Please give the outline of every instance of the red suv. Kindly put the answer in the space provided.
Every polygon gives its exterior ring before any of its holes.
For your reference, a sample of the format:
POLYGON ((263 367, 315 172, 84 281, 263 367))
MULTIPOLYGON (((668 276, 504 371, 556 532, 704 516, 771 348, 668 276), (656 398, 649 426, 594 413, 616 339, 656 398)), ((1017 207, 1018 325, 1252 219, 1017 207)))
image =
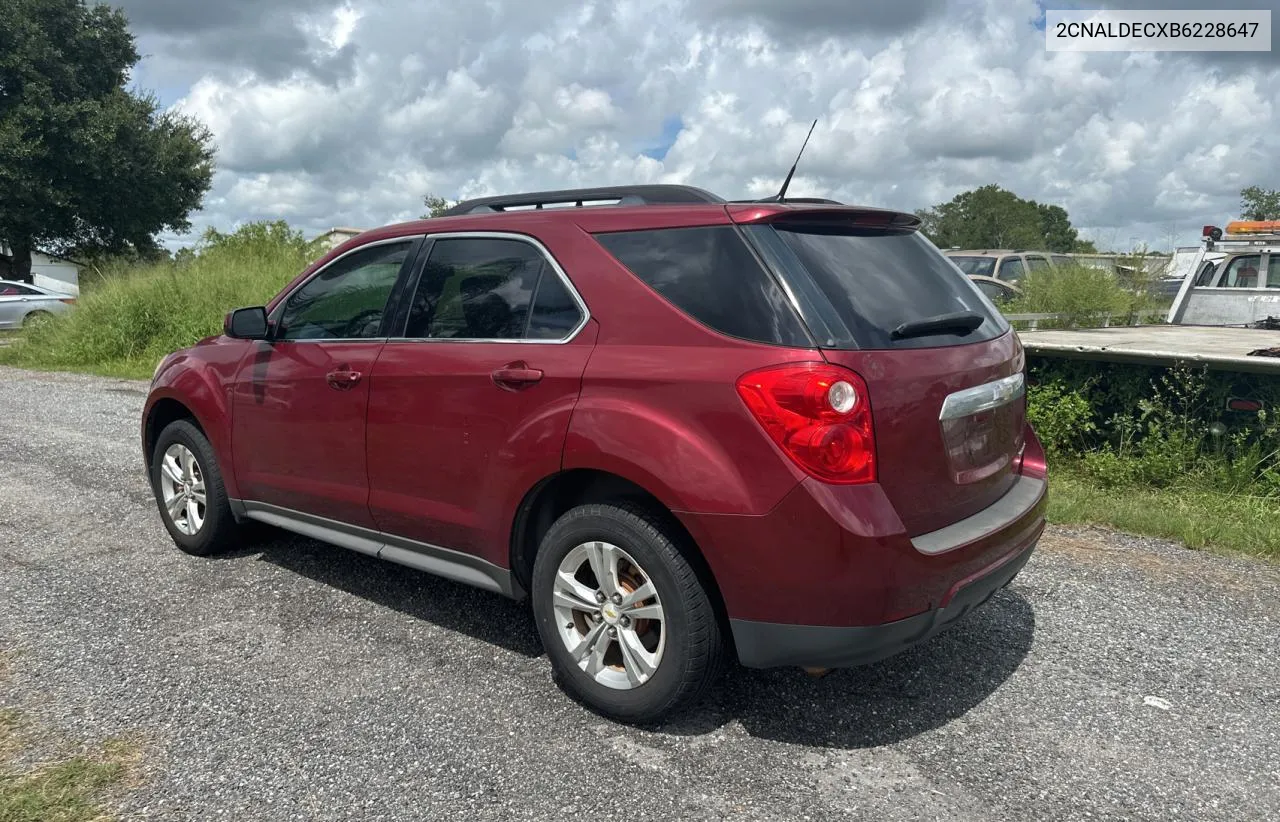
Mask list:
POLYGON ((203 556, 238 544, 238 526, 251 519, 512 597, 528 597, 553 670, 565 689, 595 710, 624 721, 655 721, 696 699, 730 655, 746 666, 840 667, 876 661, 926 639, 987 599, 1021 570, 1043 530, 1047 486, 1043 450, 1025 420, 1024 355, 1018 338, 985 297, 919 231, 913 215, 823 202, 734 202, 685 186, 635 186, 486 198, 462 203, 440 218, 381 228, 352 239, 309 268, 267 306, 231 311, 222 334, 165 357, 156 370, 142 425, 144 455, 164 523, 180 549, 203 556))

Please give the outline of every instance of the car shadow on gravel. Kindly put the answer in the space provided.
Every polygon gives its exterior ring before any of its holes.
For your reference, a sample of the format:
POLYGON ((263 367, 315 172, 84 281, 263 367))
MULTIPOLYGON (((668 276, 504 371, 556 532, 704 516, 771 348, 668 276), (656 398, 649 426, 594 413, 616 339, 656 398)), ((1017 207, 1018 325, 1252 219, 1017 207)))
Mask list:
MULTIPOLYGON (((872 666, 834 671, 818 680, 795 668, 752 670, 733 665, 704 703, 680 719, 648 730, 674 736, 708 735, 735 719, 754 737, 816 747, 865 748, 898 742, 944 725, 982 703, 1015 672, 1032 647, 1035 625, 1033 607, 1018 591, 1006 587, 951 628, 922 645, 872 666)), ((544 654, 527 602, 521 603, 422 572, 307 539, 266 531, 248 548, 221 556, 227 559, 255 557, 293 573, 410 616, 533 659, 544 654)))
POLYGON ((264 534, 251 548, 223 555, 230 558, 260 554, 261 560, 319 583, 410 616, 531 658, 541 656, 543 652, 528 605, 413 569, 300 537, 264 534))
POLYGON ((945 725, 982 703, 1015 672, 1032 647, 1035 621, 1032 605, 1018 592, 1005 588, 980 608, 932 640, 880 663, 859 668, 836 670, 818 680, 797 669, 753 670, 734 667, 702 707, 681 720, 652 730, 682 736, 706 734, 735 719, 754 737, 818 747, 865 748, 898 742, 945 725))

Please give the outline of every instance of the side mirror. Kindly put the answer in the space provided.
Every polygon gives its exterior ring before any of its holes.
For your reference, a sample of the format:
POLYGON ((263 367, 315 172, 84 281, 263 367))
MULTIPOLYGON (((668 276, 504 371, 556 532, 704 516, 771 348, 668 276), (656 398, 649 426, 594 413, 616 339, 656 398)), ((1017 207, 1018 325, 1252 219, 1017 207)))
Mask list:
POLYGON ((244 308, 236 309, 227 314, 224 323, 224 332, 226 336, 238 339, 257 340, 267 340, 269 330, 266 309, 260 306, 244 308))

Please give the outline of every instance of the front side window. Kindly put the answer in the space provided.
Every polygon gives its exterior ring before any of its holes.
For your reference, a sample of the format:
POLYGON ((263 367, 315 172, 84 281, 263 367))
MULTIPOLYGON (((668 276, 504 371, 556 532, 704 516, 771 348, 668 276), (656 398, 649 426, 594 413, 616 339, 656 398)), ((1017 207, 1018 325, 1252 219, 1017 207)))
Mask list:
POLYGON ((997 278, 1001 280, 1012 282, 1016 282, 1022 278, 1025 272, 1021 259, 1014 257, 1010 257, 1004 259, 1000 264, 998 271, 997 278))
POLYGON ((407 241, 368 247, 351 253, 328 266, 291 295, 280 318, 276 338, 284 340, 368 339, 381 337, 384 311, 412 243, 407 241))
POLYGON ((1245 255, 1233 258, 1230 262, 1223 278, 1222 286, 1232 288, 1253 288, 1258 287, 1258 276, 1261 264, 1261 255, 1245 255))
POLYGON ((544 254, 531 243, 515 239, 480 237, 471 238, 455 237, 435 241, 410 306, 406 338, 432 339, 503 340, 523 339, 564 340, 581 324, 584 314, 544 254))

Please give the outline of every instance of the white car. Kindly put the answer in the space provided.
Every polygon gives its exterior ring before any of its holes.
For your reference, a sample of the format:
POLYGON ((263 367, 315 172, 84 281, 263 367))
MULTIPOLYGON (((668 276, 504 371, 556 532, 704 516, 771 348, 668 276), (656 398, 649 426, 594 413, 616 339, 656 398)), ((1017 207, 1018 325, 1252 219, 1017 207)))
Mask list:
POLYGON ((26 327, 35 322, 69 311, 76 301, 74 296, 25 283, 4 280, 0 280, 0 330, 26 327))

